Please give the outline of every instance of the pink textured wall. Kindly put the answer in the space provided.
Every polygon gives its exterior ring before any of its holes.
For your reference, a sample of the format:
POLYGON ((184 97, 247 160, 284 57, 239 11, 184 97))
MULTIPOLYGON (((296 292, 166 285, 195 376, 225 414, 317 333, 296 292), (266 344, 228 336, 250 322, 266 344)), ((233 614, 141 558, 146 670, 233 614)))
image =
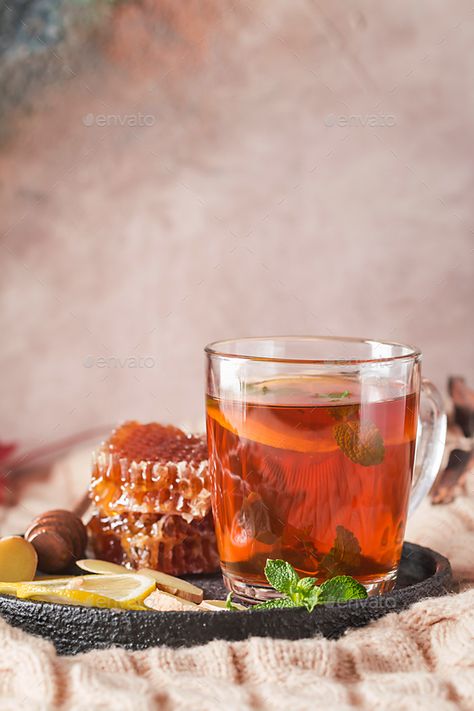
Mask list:
POLYGON ((102 56, 84 72, 42 94, 31 114, 15 118, 13 133, 0 155, 1 185, 1 437, 37 441, 61 436, 79 428, 133 417, 174 422, 197 428, 202 422, 202 347, 208 341, 235 335, 290 333, 363 335, 415 343, 425 351, 425 373, 443 387, 447 373, 458 372, 474 379, 471 313, 473 298, 473 66, 474 16, 468 0, 403 2, 297 2, 261 0, 251 5, 193 3, 172 20, 164 12, 155 26, 137 13, 117 16, 102 56))

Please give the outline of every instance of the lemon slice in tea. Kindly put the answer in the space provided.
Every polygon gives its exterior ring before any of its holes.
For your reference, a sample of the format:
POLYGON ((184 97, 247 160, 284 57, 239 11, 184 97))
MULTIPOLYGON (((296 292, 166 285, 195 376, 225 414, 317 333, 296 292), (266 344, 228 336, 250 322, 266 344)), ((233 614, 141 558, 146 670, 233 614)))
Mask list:
MULTIPOLYGON (((224 412, 220 410, 218 405, 209 399, 207 405, 207 415, 223 427, 240 438, 279 449, 285 449, 300 452, 326 455, 337 451, 337 446, 334 440, 332 423, 329 425, 314 432, 310 431, 298 430, 275 417, 270 425, 258 419, 263 414, 255 408, 252 414, 243 418, 241 406, 227 405, 224 412)), ((265 415, 269 416, 270 408, 267 408, 265 415)))

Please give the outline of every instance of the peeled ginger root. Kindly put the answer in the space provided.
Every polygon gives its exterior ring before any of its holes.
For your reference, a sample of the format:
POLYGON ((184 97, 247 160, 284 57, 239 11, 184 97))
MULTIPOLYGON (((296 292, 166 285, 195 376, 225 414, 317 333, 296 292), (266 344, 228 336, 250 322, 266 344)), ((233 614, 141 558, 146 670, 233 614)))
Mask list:
POLYGON ((32 544, 19 536, 10 536, 0 539, 0 581, 5 582, 14 582, 33 581, 36 572, 38 559, 36 551, 32 544))

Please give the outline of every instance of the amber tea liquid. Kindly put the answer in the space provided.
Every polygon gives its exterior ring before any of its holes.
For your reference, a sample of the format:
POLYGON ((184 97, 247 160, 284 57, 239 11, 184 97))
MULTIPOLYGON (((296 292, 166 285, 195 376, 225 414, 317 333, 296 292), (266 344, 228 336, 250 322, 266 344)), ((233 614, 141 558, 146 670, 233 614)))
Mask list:
POLYGON ((224 574, 245 597, 246 584, 264 589, 268 585, 263 572, 266 558, 281 558, 290 562, 301 575, 316 576, 320 581, 338 574, 350 574, 372 589, 380 591, 393 586, 403 541, 415 448, 418 402, 416 393, 405 393, 403 384, 384 382, 383 400, 376 385, 364 381, 362 393, 356 378, 304 377, 284 378, 247 384, 244 401, 207 397, 207 425, 211 476, 213 483, 213 509, 220 557, 224 574))

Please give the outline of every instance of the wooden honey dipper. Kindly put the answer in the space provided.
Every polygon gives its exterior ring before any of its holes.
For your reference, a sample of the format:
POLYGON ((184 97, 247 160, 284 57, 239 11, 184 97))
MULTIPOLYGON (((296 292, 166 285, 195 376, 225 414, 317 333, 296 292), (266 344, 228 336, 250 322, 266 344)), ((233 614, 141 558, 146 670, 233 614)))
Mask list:
POLYGON ((33 545, 38 555, 38 565, 41 571, 47 573, 57 573, 65 570, 77 560, 84 557, 87 544, 87 530, 80 517, 84 512, 86 496, 78 504, 73 511, 58 509, 48 511, 36 517, 30 525, 24 535, 25 539, 33 545))

